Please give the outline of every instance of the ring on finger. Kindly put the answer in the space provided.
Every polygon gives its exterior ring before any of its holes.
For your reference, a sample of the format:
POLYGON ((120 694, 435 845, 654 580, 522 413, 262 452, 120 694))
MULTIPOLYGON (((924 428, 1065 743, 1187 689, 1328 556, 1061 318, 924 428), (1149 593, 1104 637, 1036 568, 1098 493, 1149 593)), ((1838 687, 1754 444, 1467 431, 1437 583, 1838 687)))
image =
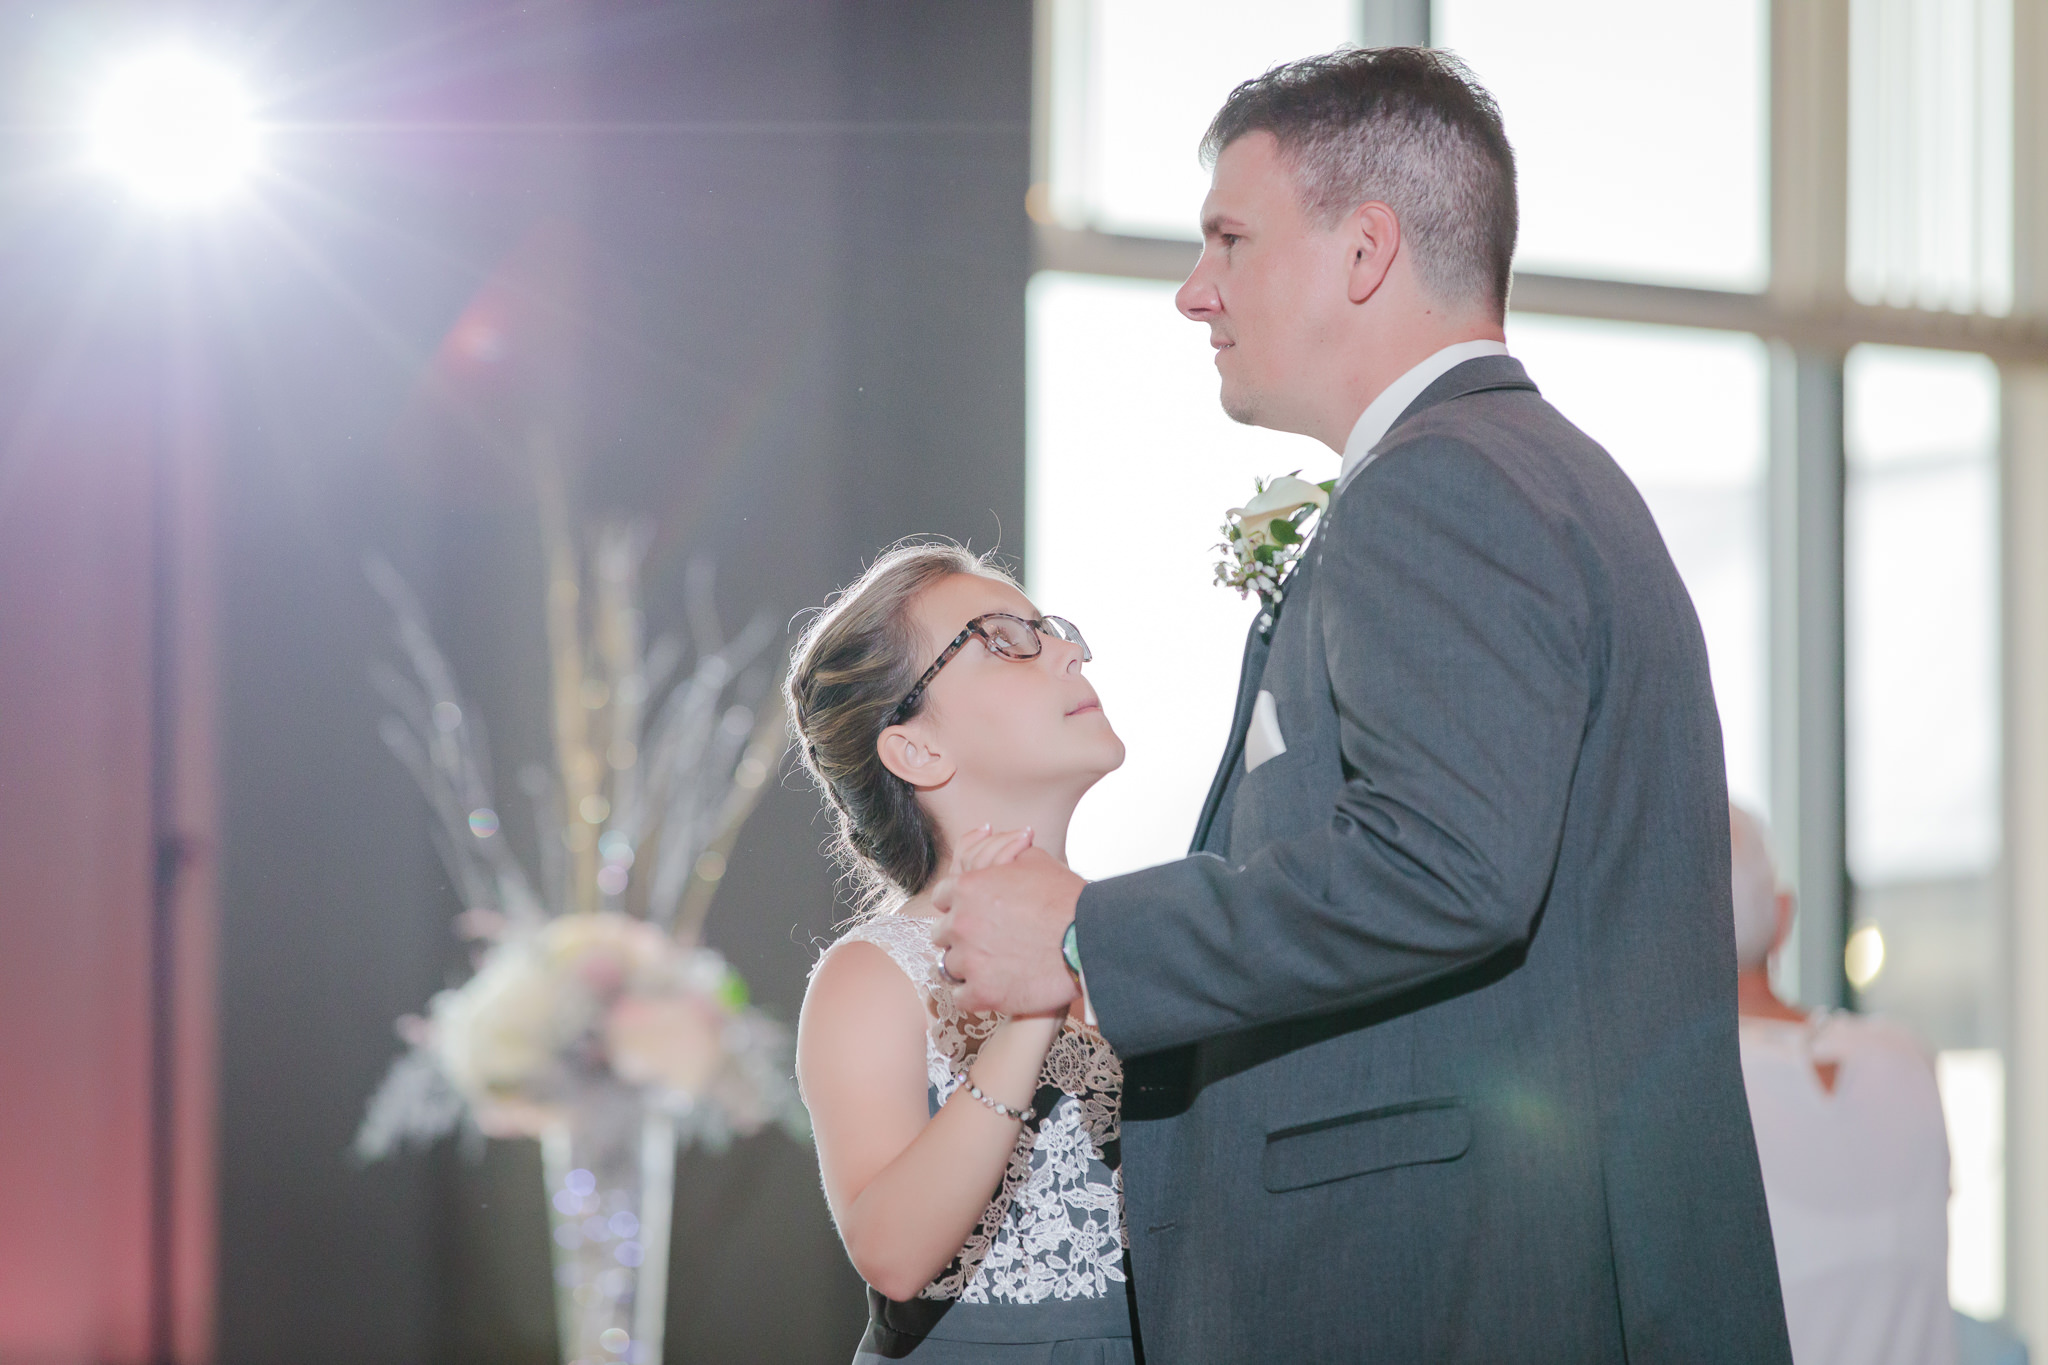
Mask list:
POLYGON ((965 985, 965 979, 952 973, 948 965, 948 959, 950 948, 942 953, 939 966, 943 977, 950 983, 956 985, 965 985))

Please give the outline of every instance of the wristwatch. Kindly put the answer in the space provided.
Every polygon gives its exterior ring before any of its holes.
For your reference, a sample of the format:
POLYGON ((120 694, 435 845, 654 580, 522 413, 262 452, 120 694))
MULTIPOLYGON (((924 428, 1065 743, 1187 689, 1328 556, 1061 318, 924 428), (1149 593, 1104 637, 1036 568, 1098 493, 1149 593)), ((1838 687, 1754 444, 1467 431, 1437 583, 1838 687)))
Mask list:
POLYGON ((1077 924, 1071 921, 1065 931, 1062 942, 1062 956, 1081 997, 1084 1023, 1091 1028, 1098 1028, 1099 1024, 1082 969, 1078 945, 1077 924))

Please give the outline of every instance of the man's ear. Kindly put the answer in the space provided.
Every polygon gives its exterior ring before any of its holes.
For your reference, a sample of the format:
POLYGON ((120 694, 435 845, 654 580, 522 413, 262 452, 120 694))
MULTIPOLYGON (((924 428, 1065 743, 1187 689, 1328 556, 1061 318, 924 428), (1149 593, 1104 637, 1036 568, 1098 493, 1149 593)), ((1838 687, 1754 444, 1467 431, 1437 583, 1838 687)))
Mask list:
POLYGON ((954 763, 930 742, 929 736, 914 732, 908 725, 893 725, 884 730, 877 740, 878 756, 889 771, 915 788, 928 789, 944 785, 953 775, 954 763))
POLYGON ((1351 303, 1363 304, 1379 290, 1398 253, 1401 245, 1401 227, 1391 207, 1381 201, 1370 201, 1355 209, 1346 222, 1346 246, 1350 256, 1347 274, 1347 295, 1351 303))

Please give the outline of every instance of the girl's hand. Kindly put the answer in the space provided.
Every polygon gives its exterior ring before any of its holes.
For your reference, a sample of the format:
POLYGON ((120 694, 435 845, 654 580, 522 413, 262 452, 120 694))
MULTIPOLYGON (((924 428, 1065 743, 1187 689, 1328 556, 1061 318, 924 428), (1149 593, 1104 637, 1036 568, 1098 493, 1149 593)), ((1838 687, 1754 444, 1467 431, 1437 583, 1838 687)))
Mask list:
MULTIPOLYGON (((1033 845, 1034 832, 1029 828, 998 833, 985 825, 964 835, 952 858, 951 875, 956 875, 1014 861, 1033 845)), ((1016 1016, 999 1027, 984 1045, 983 1051, 987 1052, 987 1044, 1008 1033, 1019 1033, 1027 1050, 1035 1048, 1040 1059, 1068 1011, 1061 1009, 1044 1014, 1016 1016), (1028 1024, 1020 1031, 1013 1028, 1014 1024, 1028 1024)), ((1003 1048, 1017 1045, 1014 1039, 1003 1048)))
POLYGON ((963 837, 952 858, 951 873, 955 876, 1012 861, 1032 845, 1034 835, 1030 828, 999 833, 992 832, 991 826, 985 825, 963 837))

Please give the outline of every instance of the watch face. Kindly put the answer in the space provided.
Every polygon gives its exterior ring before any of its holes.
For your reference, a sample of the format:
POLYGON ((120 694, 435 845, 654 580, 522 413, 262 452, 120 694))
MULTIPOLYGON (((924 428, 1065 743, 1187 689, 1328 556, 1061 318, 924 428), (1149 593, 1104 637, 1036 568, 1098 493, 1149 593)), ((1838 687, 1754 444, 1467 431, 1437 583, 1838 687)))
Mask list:
POLYGON ((1063 938, 1062 951, 1067 966, 1078 975, 1081 969, 1078 948, 1077 925, 1070 923, 1063 938))

